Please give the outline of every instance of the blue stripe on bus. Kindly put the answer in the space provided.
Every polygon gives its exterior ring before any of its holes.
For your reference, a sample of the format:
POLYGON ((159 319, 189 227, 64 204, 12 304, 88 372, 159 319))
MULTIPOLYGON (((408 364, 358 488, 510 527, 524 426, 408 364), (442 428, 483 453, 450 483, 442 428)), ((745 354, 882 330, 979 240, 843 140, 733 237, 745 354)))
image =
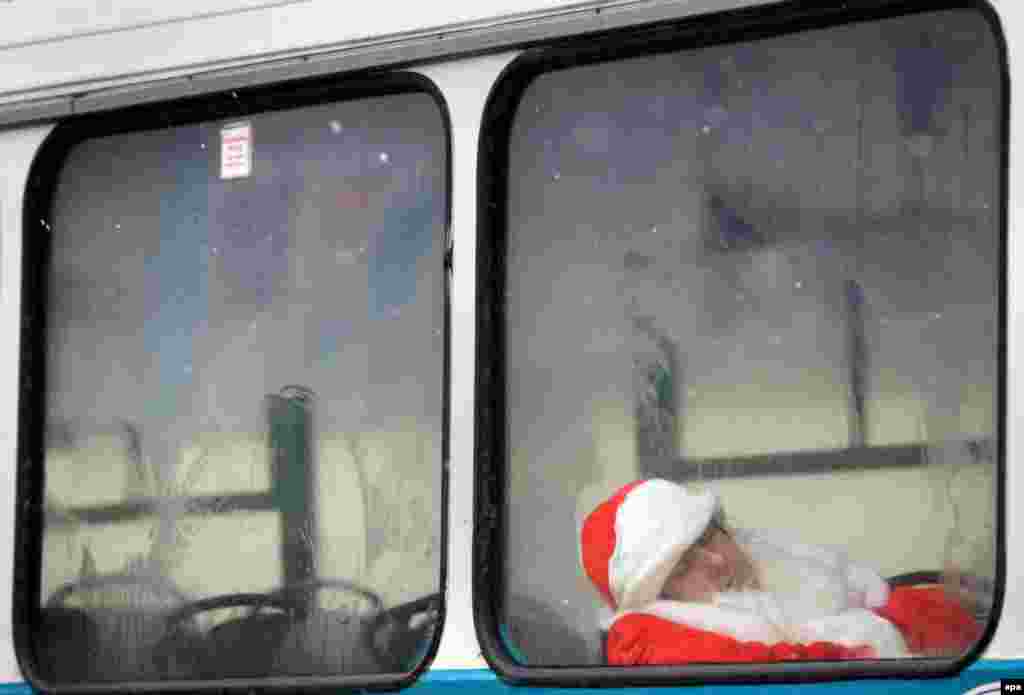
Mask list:
MULTIPOLYGON (((952 678, 904 680, 894 679, 869 679, 850 681, 805 684, 687 686, 678 691, 684 695, 707 695, 713 693, 727 693, 731 695, 769 695, 780 693, 807 695, 859 695, 876 693, 961 695, 979 686, 990 683, 994 684, 994 692, 998 692, 999 678, 1024 678, 1024 660, 981 660, 952 678)), ((457 689, 486 695, 514 695, 525 692, 565 695, 607 695, 616 688, 590 689, 527 688, 507 685, 487 669, 474 670, 449 670, 428 672, 417 684, 407 690, 412 695, 440 695, 457 689)), ((629 688, 631 695, 665 695, 667 688, 629 688)))
MULTIPOLYGON (((688 695, 706 695, 712 693, 726 693, 733 695, 787 693, 805 695, 861 695, 874 693, 963 695, 969 691, 983 685, 992 684, 991 692, 998 693, 999 678, 1024 678, 1024 660, 980 660, 952 678, 903 680, 899 679, 871 679, 835 682, 767 685, 729 685, 687 686, 681 691, 688 695)), ((446 670, 430 671, 416 684, 405 691, 417 695, 438 695, 451 692, 455 689, 490 695, 513 695, 524 692, 566 695, 606 695, 617 688, 592 689, 588 688, 532 688, 507 685, 486 669, 446 670)), ((0 684, 0 695, 32 695, 33 691, 27 683, 0 684)), ((633 695, 664 695, 667 688, 628 688, 633 695)), ((976 692, 988 693, 989 689, 983 688, 976 692)))

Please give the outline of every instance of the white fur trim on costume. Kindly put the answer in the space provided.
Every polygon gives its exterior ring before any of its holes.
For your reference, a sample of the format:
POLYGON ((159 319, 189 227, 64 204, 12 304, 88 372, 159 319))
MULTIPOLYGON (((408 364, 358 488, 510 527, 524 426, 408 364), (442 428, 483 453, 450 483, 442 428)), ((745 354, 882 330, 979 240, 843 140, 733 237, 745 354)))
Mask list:
POLYGON ((863 598, 863 606, 870 609, 879 608, 885 605, 888 601, 890 593, 890 587, 883 577, 874 570, 855 564, 850 564, 847 569, 847 576, 851 594, 855 593, 863 598))
POLYGON ((616 513, 615 522, 616 543, 609 565, 609 581, 611 592, 620 610, 636 609, 656 600, 668 576, 684 552, 703 534, 718 506, 718 498, 710 492, 696 493, 688 491, 685 487, 663 480, 654 479, 645 482, 628 493, 616 513))
POLYGON ((798 634, 800 641, 808 642, 820 640, 830 641, 846 646, 868 645, 874 648, 877 658, 896 658, 909 656, 909 651, 903 638, 898 629, 890 622, 867 609, 852 609, 837 615, 820 618, 807 622, 799 627, 798 634))
POLYGON ((773 606, 773 596, 764 592, 736 592, 723 597, 723 604, 702 604, 663 600, 648 604, 642 610, 619 613, 617 618, 629 613, 638 613, 650 615, 695 629, 716 633, 744 642, 756 641, 771 645, 781 642, 810 643, 818 641, 827 641, 848 647, 869 646, 874 649, 878 658, 897 658, 909 655, 904 641, 897 628, 886 620, 866 609, 851 609, 836 615, 818 618, 799 625, 785 625, 778 622, 781 617, 779 606, 773 606), (746 610, 744 606, 758 610, 746 610))
POLYGON ((618 614, 617 618, 627 613, 640 613, 650 615, 693 628, 725 635, 740 641, 756 641, 772 644, 786 640, 786 635, 766 617, 750 611, 710 604, 664 600, 660 600, 648 604, 641 609, 618 614))

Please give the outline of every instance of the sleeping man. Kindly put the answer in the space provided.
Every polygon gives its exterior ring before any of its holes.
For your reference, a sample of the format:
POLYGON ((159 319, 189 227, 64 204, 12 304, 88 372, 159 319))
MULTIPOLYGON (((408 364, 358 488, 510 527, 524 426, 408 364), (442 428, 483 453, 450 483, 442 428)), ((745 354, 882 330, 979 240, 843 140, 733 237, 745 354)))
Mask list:
POLYGON ((607 663, 621 665, 823 660, 952 655, 963 653, 981 634, 980 624, 941 587, 891 587, 873 570, 846 562, 842 554, 822 548, 778 541, 760 533, 729 528, 715 493, 696 492, 669 481, 654 479, 629 483, 590 513, 581 530, 581 559, 585 571, 615 615, 607 636, 607 663))

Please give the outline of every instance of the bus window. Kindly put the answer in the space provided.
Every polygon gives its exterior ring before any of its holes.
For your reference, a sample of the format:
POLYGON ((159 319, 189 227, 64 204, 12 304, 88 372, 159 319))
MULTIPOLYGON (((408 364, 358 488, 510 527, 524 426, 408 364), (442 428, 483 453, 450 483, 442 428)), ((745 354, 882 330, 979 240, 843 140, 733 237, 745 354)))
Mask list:
POLYGON ((964 663, 992 624, 998 560, 997 497, 1002 425, 1001 285, 1004 274, 1004 65, 998 33, 984 7, 969 5, 940 11, 804 20, 799 31, 743 15, 742 28, 716 16, 711 33, 694 23, 536 51, 514 63, 495 90, 485 124, 482 290, 493 311, 480 318, 480 340, 503 359, 479 384, 478 462, 489 501, 502 507, 494 536, 502 551, 482 555, 477 570, 496 594, 495 608, 476 598, 491 635, 482 638, 502 671, 514 679, 567 685, 572 680, 662 684, 689 678, 727 679, 754 673, 830 677, 956 668, 964 663))
POLYGON ((35 681, 49 687, 143 684, 191 689, 301 677, 306 684, 397 684, 413 677, 437 637, 440 602, 448 193, 448 132, 443 105, 426 79, 396 74, 363 84, 311 83, 296 88, 256 89, 206 100, 72 121, 56 129, 35 167, 43 181, 29 205, 40 217, 26 232, 26 274, 42 291, 29 295, 27 311, 40 316, 45 329, 27 335, 26 371, 46 387, 22 427, 40 435, 29 451, 35 471, 26 509, 36 514, 36 584, 25 597, 33 644, 19 645, 35 681))

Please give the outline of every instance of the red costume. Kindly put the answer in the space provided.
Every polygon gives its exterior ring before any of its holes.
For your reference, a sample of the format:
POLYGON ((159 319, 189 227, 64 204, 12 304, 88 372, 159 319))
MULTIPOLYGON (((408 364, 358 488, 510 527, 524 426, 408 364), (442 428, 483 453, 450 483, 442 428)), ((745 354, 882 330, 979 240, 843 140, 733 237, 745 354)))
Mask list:
POLYGON ((889 588, 882 578, 868 569, 843 563, 835 552, 809 546, 775 543, 751 532, 736 531, 736 540, 754 559, 756 565, 799 569, 799 595, 795 599, 762 590, 722 593, 709 604, 660 599, 661 588, 681 557, 704 532, 713 517, 721 511, 715 494, 694 492, 664 480, 648 480, 627 485, 593 511, 581 531, 581 557, 584 569, 608 605, 617 612, 608 632, 606 651, 608 664, 618 665, 835 660, 954 653, 968 648, 980 635, 979 623, 938 586, 889 588))

